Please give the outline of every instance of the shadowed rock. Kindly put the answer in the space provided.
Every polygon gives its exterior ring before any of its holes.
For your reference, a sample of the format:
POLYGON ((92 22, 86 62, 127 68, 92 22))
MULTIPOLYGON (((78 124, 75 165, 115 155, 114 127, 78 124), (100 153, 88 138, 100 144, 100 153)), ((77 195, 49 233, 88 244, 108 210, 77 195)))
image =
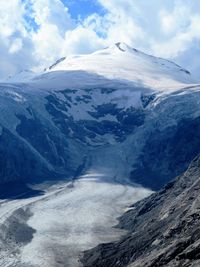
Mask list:
POLYGON ((173 182, 164 187, 160 192, 156 193, 132 206, 132 209, 126 213, 120 218, 119 227, 128 230, 128 234, 118 242, 100 245, 92 250, 85 252, 82 261, 85 267, 112 267, 116 266, 123 267, 127 266, 132 267, 140 267, 144 266, 151 267, 158 267, 162 266, 172 267, 176 267, 200 266, 200 216, 199 212, 200 208, 200 156, 192 162, 187 171, 173 182))

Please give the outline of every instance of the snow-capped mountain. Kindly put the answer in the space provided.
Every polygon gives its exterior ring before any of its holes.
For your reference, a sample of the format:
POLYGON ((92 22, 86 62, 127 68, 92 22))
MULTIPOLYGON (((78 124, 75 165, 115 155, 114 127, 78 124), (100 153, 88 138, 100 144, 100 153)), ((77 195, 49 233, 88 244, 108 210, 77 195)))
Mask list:
POLYGON ((10 250, 14 251, 18 257, 15 261, 15 266, 41 266, 45 267, 66 266, 79 266, 80 252, 93 247, 101 242, 110 242, 123 232, 112 229, 117 217, 132 203, 148 195, 185 170, 191 161, 200 152, 200 123, 200 86, 194 82, 188 71, 169 61, 144 54, 120 42, 110 47, 92 54, 63 58, 41 73, 23 80, 23 75, 14 79, 0 84, 0 178, 1 188, 0 195, 2 199, 18 194, 23 196, 21 200, 9 201, 0 206, 1 223, 0 232, 3 236, 0 264, 6 267, 14 264, 10 250), (4 232, 5 224, 9 233, 13 220, 27 230, 29 234, 26 240, 22 233, 9 240, 7 248, 3 246, 7 236, 4 232), (55 182, 52 186, 37 185, 51 180, 55 182), (32 184, 32 189, 27 189, 25 184, 32 184), (90 213, 86 222, 83 218, 90 213), (46 219, 41 224, 41 216, 46 219))
POLYGON ((6 82, 31 82, 35 81, 37 86, 45 87, 50 85, 46 80, 52 81, 55 88, 59 83, 59 87, 66 86, 74 87, 95 86, 101 86, 110 83, 113 87, 115 82, 118 83, 129 86, 138 86, 159 91, 163 90, 170 91, 179 89, 189 84, 195 83, 189 71, 174 63, 168 60, 152 56, 130 47, 124 43, 117 43, 112 46, 88 55, 74 55, 66 57, 63 57, 47 68, 41 73, 37 74, 31 71, 27 70, 22 71, 13 76, 8 78, 6 82), (63 76, 63 71, 67 72, 63 76), (166 84, 168 85, 166 89, 166 84))
POLYGON ((50 67, 47 71, 61 71, 65 70, 72 71, 83 71, 96 74, 113 80, 114 79, 130 83, 130 82, 136 85, 159 90, 161 89, 170 90, 182 87, 186 84, 194 82, 189 72, 176 64, 167 60, 148 55, 130 47, 124 43, 116 43, 115 45, 93 53, 89 55, 80 55, 63 58, 50 67), (166 84, 168 85, 166 89, 166 84))

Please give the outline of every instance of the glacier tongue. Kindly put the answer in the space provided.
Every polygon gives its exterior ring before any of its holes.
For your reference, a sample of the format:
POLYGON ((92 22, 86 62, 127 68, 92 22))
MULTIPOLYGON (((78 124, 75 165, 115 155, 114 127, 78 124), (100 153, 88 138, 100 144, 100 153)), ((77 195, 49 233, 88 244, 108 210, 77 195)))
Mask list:
POLYGON ((65 188, 50 197, 36 203, 31 209, 33 215, 28 222, 29 226, 36 230, 33 240, 26 246, 22 250, 22 262, 36 266, 52 267, 57 266, 81 266, 79 260, 82 251, 93 247, 102 242, 109 242, 118 239, 124 232, 116 228, 111 228, 117 223, 117 219, 130 204, 149 195, 151 191, 140 188, 135 188, 131 186, 126 186, 118 184, 111 184, 101 181, 108 178, 103 176, 107 173, 97 173, 93 170, 76 180, 71 188, 65 188))

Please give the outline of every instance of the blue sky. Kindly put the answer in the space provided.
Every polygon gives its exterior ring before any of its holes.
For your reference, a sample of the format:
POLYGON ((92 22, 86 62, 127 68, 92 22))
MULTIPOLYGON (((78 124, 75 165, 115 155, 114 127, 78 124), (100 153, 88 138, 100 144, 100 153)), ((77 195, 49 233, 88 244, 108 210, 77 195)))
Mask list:
POLYGON ((102 14, 106 13, 105 12, 104 8, 96 1, 94 0, 62 0, 63 4, 68 7, 69 11, 70 14, 73 19, 78 19, 80 16, 83 20, 84 19, 88 16, 94 13, 102 14))
POLYGON ((49 65, 62 56, 67 56, 73 54, 83 54, 92 52, 120 41, 145 52, 172 60, 190 70, 196 78, 200 80, 200 75, 199 71, 200 63, 199 57, 200 47, 200 0, 80 0, 10 0, 8 1, 3 1, 0 6, 0 51, 1 55, 0 68, 0 79, 23 69, 40 70, 49 65))

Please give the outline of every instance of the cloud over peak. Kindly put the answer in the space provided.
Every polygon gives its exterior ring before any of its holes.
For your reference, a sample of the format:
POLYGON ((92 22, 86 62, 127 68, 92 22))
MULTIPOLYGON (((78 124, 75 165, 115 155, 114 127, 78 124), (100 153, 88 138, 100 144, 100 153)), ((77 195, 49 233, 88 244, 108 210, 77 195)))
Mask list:
MULTIPOLYGON (((0 30, 0 51, 2 58, 0 65, 0 78, 22 69, 41 69, 47 66, 60 57, 72 54, 82 54, 91 52, 119 41, 125 42, 131 46, 136 47, 145 52, 172 59, 197 73, 198 64, 196 60, 196 53, 199 49, 200 33, 198 26, 200 22, 200 2, 196 0, 191 1, 187 0, 173 0, 169 1, 155 0, 92 0, 94 4, 98 2, 104 12, 99 12, 96 10, 91 13, 84 16, 84 9, 83 7, 80 16, 74 18, 70 12, 69 5, 73 0, 66 1, 62 0, 10 0, 1 2, 0 11, 0 17, 1 21, 0 30), (188 61, 189 66, 186 65, 188 61)), ((89 0, 77 0, 76 6, 79 2, 87 6, 89 0)))

